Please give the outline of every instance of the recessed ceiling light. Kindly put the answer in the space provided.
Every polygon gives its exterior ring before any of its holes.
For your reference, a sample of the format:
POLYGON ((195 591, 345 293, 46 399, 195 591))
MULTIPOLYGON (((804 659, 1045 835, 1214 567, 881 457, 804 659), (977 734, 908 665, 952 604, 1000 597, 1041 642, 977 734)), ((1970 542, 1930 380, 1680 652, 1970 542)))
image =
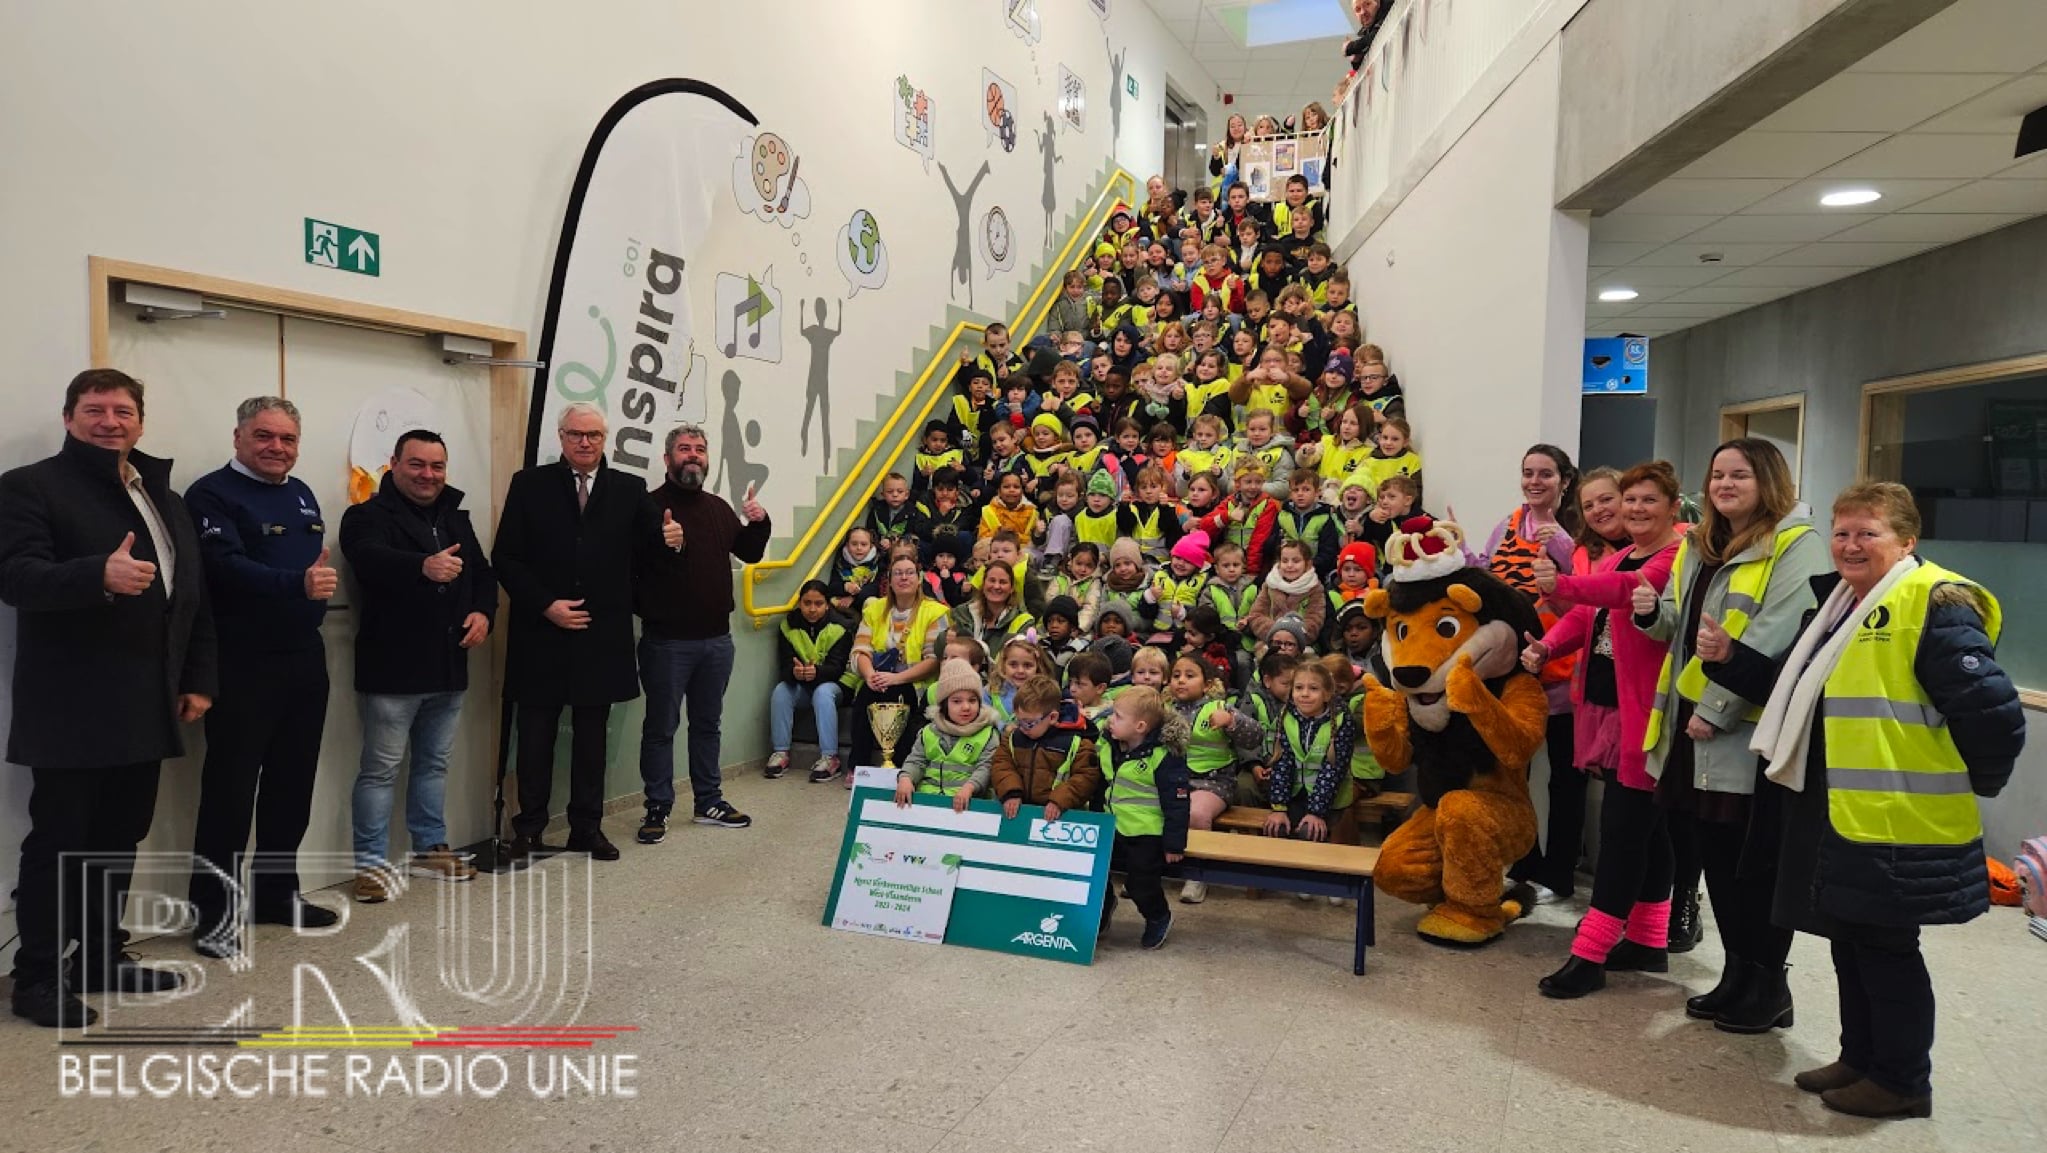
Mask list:
POLYGON ((1640 295, 1637 291, 1630 288, 1621 287, 1602 290, 1599 294, 1598 299, 1603 302, 1623 302, 1635 300, 1640 295))
POLYGON ((1819 201, 1823 206, 1832 207, 1858 206, 1875 202, 1881 198, 1881 193, 1873 189, 1860 188, 1835 191, 1822 196, 1819 201))

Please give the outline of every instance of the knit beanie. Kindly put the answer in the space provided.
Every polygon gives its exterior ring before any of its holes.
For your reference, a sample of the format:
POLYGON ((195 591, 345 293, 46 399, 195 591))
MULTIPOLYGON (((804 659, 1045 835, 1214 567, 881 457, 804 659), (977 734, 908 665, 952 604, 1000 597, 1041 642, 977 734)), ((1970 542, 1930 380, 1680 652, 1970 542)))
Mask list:
POLYGON ((1103 495, 1114 499, 1118 494, 1118 488, 1115 480, 1106 469, 1098 469, 1089 476, 1086 489, 1086 495, 1103 495))
POLYGON ((933 558, 940 554, 948 554, 954 558, 955 568, 963 565, 972 555, 973 543, 969 538, 955 534, 939 535, 931 543, 931 554, 933 558))
POLYGON ((1357 541, 1346 545, 1340 550, 1337 560, 1339 570, 1345 562, 1355 563, 1363 568, 1369 578, 1376 575, 1377 556, 1376 551, 1369 542, 1357 541))
POLYGON ((1288 632, 1295 636, 1299 643, 1300 652, 1310 652, 1310 640, 1303 620, 1299 615, 1290 613, 1277 618, 1268 636, 1268 645, 1271 635, 1281 632, 1288 632))
POLYGON ((983 684, 967 661, 956 657, 943 662, 936 684, 934 700, 941 708, 953 693, 964 691, 973 692, 978 696, 983 690, 983 684))
POLYGON ((1120 599, 1105 599, 1097 613, 1097 626, 1102 618, 1113 615, 1123 621, 1127 632, 1134 632, 1137 624, 1134 614, 1129 605, 1120 599))
POLYGON ((1206 567, 1210 561, 1210 544, 1208 535, 1202 531, 1196 530, 1183 535, 1172 547, 1171 556, 1182 560, 1198 568, 1206 567))
POLYGON ((1041 617, 1048 622, 1054 616, 1064 617, 1071 625, 1078 626, 1080 607, 1076 599, 1069 595, 1060 595, 1050 599, 1041 617))
POLYGON ((1142 566, 1143 562, 1142 552, 1135 539, 1128 536, 1119 536, 1112 544, 1109 551, 1109 562, 1112 567, 1117 561, 1127 558, 1142 566))
POLYGON ((1351 378, 1353 367, 1353 360, 1349 353, 1341 349, 1330 354, 1323 369, 1323 375, 1338 374, 1342 380, 1348 382, 1351 378))
MULTIPOLYGON (((1090 651, 1100 654, 1109 664, 1112 678, 1119 679, 1127 677, 1130 671, 1134 650, 1130 643, 1121 637, 1109 636, 1095 639, 1089 646, 1090 651)), ((1108 611, 1110 606, 1104 606, 1104 611, 1108 611)))
POLYGON ((1065 432, 1064 427, 1057 416, 1049 413, 1040 413, 1030 423, 1031 429, 1048 428, 1061 440, 1065 440, 1065 432))

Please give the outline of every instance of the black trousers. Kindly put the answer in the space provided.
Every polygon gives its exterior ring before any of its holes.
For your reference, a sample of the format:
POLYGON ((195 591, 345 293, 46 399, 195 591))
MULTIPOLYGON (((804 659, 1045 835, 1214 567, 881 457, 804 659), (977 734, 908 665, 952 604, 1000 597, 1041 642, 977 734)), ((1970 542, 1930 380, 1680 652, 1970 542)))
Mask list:
MULTIPOLYGON (((516 705, 518 798, 520 807, 512 822, 517 835, 538 839, 548 824, 557 736, 563 705, 537 705, 521 702, 516 705)), ((568 706, 572 730, 567 813, 571 837, 595 834, 602 823, 606 761, 606 733, 610 704, 568 706)))
MULTIPOLYGON (((1708 895, 1725 950, 1771 969, 1785 964, 1793 937, 1792 930, 1781 928, 1770 919, 1776 878, 1775 869, 1744 874, 1738 870, 1747 826, 1693 819, 1708 895)), ((1682 813, 1676 819, 1688 819, 1682 813)))
POLYGON ((1163 837, 1159 835, 1126 837, 1118 835, 1113 842, 1111 869, 1124 872, 1126 889, 1132 902, 1147 921, 1165 916, 1170 909, 1162 886, 1166 864, 1163 837))
POLYGON ((853 696, 850 721, 851 731, 848 751, 851 758, 849 768, 881 765, 880 748, 868 720, 867 706, 874 703, 887 702, 902 702, 910 707, 909 719, 892 752, 893 762, 900 767, 913 740, 927 721, 915 683, 896 686, 878 694, 862 682, 853 696))
POLYGON ((1589 777, 1574 766, 1574 718, 1570 712, 1548 716, 1545 740, 1548 757, 1548 811, 1546 836, 1508 871, 1512 880, 1538 882, 1564 898, 1574 894, 1576 868, 1582 852, 1589 777))
POLYGON ((284 910, 298 891, 297 854, 309 821, 329 692, 329 680, 323 646, 298 652, 275 654, 222 654, 219 702, 206 715, 207 744, 194 844, 195 864, 188 890, 203 931, 233 913, 243 861, 250 861, 249 904, 253 909, 284 910), (255 825, 255 855, 247 854, 252 817, 255 825))
POLYGON ((1931 1051, 1935 1030, 1935 997, 1919 943, 1919 928, 1841 924, 1832 940, 1832 955, 1837 978, 1841 1023, 1841 1060, 1883 1088, 1906 1096, 1930 1095, 1931 1051))
POLYGON ((1689 812, 1668 812, 1666 826, 1670 841, 1673 861, 1672 882, 1672 895, 1697 894, 1700 884, 1702 868, 1695 821, 1689 812))
POLYGON ((33 769, 29 811, 31 827, 23 843, 15 915, 21 943, 14 960, 13 975, 17 988, 60 977, 62 955, 73 941, 82 945, 73 978, 90 966, 111 967, 128 940, 120 924, 132 879, 135 850, 152 825, 161 762, 151 761, 107 768, 33 769))
POLYGON ((1609 779, 1604 789, 1601 812, 1599 850, 1590 903, 1593 908, 1625 921, 1636 903, 1654 903, 1670 899, 1671 892, 1672 858, 1665 811, 1655 805, 1653 792, 1629 788, 1609 779))

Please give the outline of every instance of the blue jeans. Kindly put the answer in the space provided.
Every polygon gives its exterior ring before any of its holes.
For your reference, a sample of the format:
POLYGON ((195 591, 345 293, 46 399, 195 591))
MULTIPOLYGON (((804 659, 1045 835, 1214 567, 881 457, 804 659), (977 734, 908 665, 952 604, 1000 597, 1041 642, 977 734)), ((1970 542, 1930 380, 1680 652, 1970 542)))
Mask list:
POLYGON ((813 708, 819 748, 822 756, 838 755, 837 708, 843 687, 836 682, 813 684, 778 681, 771 693, 771 742, 773 751, 786 753, 791 745, 795 710, 807 700, 813 708))
POLYGON ((398 769, 410 741, 412 762, 406 802, 406 822, 415 852, 448 842, 444 816, 447 766, 464 694, 460 692, 401 695, 359 694, 364 742, 353 795, 353 840, 357 869, 384 867, 388 860, 388 830, 398 769))
POLYGON ((638 649, 639 672, 646 698, 640 755, 640 768, 647 807, 670 811, 674 805, 674 739, 686 701, 688 717, 688 768, 696 813, 722 798, 720 766, 721 722, 724 695, 734 663, 734 643, 729 634, 700 640, 671 640, 642 635, 638 649))

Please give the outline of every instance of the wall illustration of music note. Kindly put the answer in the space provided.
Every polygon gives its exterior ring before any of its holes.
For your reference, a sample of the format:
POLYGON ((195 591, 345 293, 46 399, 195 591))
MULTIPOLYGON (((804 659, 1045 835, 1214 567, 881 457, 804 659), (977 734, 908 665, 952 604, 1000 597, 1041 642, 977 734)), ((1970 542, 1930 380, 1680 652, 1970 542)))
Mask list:
POLYGON ((716 279, 713 344, 728 358, 742 358, 778 363, 782 354, 782 297, 774 282, 771 268, 761 275, 719 273, 716 279))

